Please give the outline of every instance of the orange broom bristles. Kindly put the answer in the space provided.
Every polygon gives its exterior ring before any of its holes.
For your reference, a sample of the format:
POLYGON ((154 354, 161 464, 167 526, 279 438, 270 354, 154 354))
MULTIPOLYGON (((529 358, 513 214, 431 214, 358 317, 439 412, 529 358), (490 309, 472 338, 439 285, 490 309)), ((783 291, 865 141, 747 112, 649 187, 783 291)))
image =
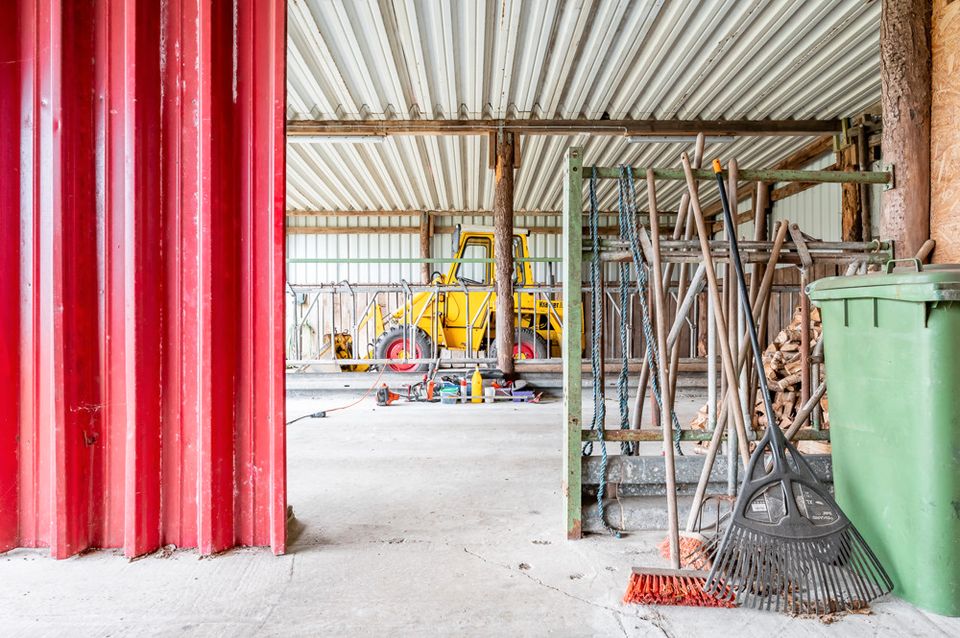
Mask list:
POLYGON ((651 605, 673 605, 730 608, 737 607, 730 591, 725 591, 726 596, 719 597, 703 590, 706 580, 706 574, 701 572, 687 572, 668 570, 640 570, 635 568, 623 599, 624 603, 651 605))
MULTIPOLYGON (((681 532, 679 536, 679 548, 680 563, 682 567, 698 570, 710 570, 711 562, 708 556, 703 551, 707 541, 701 534, 681 532)), ((670 541, 667 537, 658 546, 661 556, 670 560, 670 541)))

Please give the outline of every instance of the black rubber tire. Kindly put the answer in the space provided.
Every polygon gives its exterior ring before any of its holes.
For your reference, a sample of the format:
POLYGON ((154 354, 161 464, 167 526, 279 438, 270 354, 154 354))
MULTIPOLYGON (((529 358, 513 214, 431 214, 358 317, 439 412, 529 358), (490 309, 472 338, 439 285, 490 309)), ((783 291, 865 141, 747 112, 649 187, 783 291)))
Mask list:
MULTIPOLYGON (((549 348, 547 342, 536 331, 531 328, 517 328, 515 331, 514 340, 515 346, 520 343, 532 345, 534 354, 532 358, 537 359, 544 359, 549 358, 549 348)), ((495 359, 497 358, 497 349, 496 340, 494 339, 489 348, 489 356, 495 359)))
MULTIPOLYGON (((378 359, 386 359, 392 344, 398 341, 402 342, 406 337, 404 327, 400 325, 396 325, 385 331, 377 340, 374 346, 374 356, 378 359)), ((414 345, 420 350, 421 356, 416 358, 429 358, 433 351, 433 345, 429 337, 423 330, 416 328, 411 330, 414 345)), ((430 365, 425 363, 414 365, 408 369, 399 369, 396 365, 386 364, 389 372, 422 373, 429 371, 430 365)))

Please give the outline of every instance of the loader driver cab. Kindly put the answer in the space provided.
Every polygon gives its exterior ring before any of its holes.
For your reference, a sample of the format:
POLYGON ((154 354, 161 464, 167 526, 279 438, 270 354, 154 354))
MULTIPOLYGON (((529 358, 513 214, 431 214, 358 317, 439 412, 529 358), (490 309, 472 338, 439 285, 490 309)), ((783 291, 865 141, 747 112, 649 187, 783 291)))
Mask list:
MULTIPOLYGON (((490 260, 493 254, 493 239, 489 237, 469 236, 463 243, 462 250, 459 250, 460 233, 456 233, 458 244, 455 254, 459 251, 459 258, 463 260, 455 265, 450 283, 459 282, 465 285, 491 285, 493 281, 493 264, 488 261, 482 262, 474 262, 470 260, 490 260)), ((526 257, 522 240, 520 236, 513 236, 514 269, 513 278, 513 286, 524 286, 526 279, 524 272, 524 258, 526 257)))
POLYGON ((454 272, 453 279, 467 285, 489 285, 492 280, 492 264, 486 261, 481 262, 472 260, 490 260, 492 253, 492 242, 490 238, 484 237, 469 237, 464 243, 460 256, 463 261, 457 264, 454 272))

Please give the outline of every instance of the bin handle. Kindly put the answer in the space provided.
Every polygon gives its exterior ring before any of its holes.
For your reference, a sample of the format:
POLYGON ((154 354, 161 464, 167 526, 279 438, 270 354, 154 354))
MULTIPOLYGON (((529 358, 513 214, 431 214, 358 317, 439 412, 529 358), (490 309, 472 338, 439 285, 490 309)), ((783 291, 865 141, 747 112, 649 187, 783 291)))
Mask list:
POLYGON ((886 262, 885 269, 885 274, 891 274, 897 263, 903 263, 907 262, 913 264, 917 273, 922 272, 923 270, 921 259, 915 258, 901 258, 899 259, 892 259, 886 262))

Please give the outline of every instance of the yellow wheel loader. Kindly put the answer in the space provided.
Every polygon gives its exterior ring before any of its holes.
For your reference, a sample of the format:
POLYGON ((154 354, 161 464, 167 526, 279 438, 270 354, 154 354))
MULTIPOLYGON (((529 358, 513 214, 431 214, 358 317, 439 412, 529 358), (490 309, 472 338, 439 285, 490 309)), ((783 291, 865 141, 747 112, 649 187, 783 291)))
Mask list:
MULTIPOLYGON (((493 288, 495 267, 489 260, 495 259, 493 231, 488 228, 458 228, 456 240, 456 260, 445 275, 439 272, 434 273, 433 283, 442 286, 438 291, 425 291, 414 293, 406 304, 384 317, 378 304, 374 303, 361 325, 373 320, 378 337, 367 355, 379 359, 396 359, 401 361, 388 365, 388 369, 399 372, 426 372, 430 364, 407 363, 404 359, 427 359, 433 356, 434 347, 463 351, 484 350, 488 356, 496 357, 496 293, 490 290, 476 290, 469 287, 493 288)), ((534 359, 560 356, 563 310, 562 302, 549 300, 546 295, 529 292, 514 292, 515 318, 514 359, 534 359)), ((524 260, 529 257, 527 231, 516 229, 513 240, 515 270, 513 277, 514 288, 520 289, 534 285, 533 272, 530 262, 524 260)), ((581 330, 581 350, 583 346, 583 334, 581 330)))

